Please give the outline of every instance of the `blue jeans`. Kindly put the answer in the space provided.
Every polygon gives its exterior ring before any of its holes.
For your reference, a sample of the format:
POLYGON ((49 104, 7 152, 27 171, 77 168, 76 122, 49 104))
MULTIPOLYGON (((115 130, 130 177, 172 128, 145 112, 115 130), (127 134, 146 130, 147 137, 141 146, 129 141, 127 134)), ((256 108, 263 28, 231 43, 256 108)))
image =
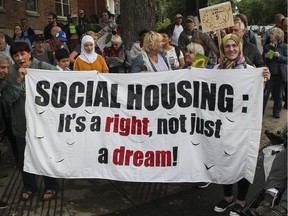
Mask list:
POLYGON ((265 112, 265 110, 267 103, 268 102, 270 93, 272 93, 272 96, 274 101, 273 110, 273 114, 278 114, 281 112, 282 106, 282 99, 284 87, 284 83, 280 74, 278 75, 271 75, 271 77, 267 84, 264 94, 264 99, 263 112, 265 112))

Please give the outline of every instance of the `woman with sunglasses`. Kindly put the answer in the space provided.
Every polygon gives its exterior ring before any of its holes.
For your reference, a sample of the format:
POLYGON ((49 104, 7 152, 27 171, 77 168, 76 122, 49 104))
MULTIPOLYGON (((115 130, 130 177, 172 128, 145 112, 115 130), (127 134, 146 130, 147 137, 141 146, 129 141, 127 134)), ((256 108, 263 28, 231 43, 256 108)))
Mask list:
POLYGON ((129 52, 124 48, 123 43, 123 42, 120 36, 116 34, 112 36, 111 40, 112 46, 110 47, 105 48, 103 52, 103 55, 107 64, 108 64, 109 69, 109 73, 126 73, 131 69, 132 63, 131 57, 129 52))

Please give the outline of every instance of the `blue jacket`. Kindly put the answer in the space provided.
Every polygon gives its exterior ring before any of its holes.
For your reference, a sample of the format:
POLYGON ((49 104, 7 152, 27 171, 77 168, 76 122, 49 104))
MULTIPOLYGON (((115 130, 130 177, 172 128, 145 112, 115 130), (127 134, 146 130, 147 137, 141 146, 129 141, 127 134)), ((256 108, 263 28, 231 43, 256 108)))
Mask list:
MULTIPOLYGON (((143 49, 138 55, 134 61, 132 65, 131 73, 143 72, 144 71, 153 72, 157 72, 157 70, 152 63, 151 63, 147 54, 143 49)), ((160 54, 163 58, 169 69, 170 71, 171 69, 169 62, 168 64, 167 53, 165 52, 160 52, 160 54)))

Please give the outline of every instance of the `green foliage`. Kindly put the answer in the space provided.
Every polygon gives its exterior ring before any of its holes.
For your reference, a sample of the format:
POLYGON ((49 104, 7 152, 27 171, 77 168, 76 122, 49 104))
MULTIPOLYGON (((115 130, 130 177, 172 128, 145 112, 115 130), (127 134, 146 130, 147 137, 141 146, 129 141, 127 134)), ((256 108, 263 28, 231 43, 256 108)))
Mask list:
POLYGON ((171 23, 170 19, 166 19, 168 18, 164 19, 164 21, 158 21, 156 24, 156 31, 160 30, 161 29, 165 28, 171 23))
MULTIPOLYGON (((209 7, 210 6, 225 2, 230 1, 232 6, 233 13, 243 13, 248 17, 249 25, 255 25, 253 24, 261 25, 274 24, 274 16, 279 13, 283 14, 283 15, 287 16, 287 0, 208 0, 209 7)), ((160 16, 158 20, 162 20, 156 24, 157 29, 161 27, 166 25, 166 18, 170 19, 172 23, 174 20, 174 16, 179 13, 185 16, 186 12, 186 1, 193 1, 191 0, 157 0, 159 8, 157 10, 157 14, 160 16)))
POLYGON ((169 19, 173 21, 176 14, 181 14, 184 16, 186 12, 186 0, 158 0, 159 4, 161 8, 161 15, 164 17, 169 19))
MULTIPOLYGON (((287 13, 287 0, 234 0, 230 0, 233 9, 234 9, 233 13, 242 13, 246 15, 248 17, 249 25, 257 24, 258 25, 265 25, 269 24, 274 23, 274 16, 279 13, 286 15, 287 13), (238 11, 236 11, 236 6, 238 9, 238 11)), ((226 2, 226 0, 209 0, 209 5, 213 5, 218 4, 224 2, 226 2)))
POLYGON ((272 0, 240 0, 242 1, 235 4, 238 6, 239 12, 244 14, 248 17, 249 21, 249 24, 255 24, 262 25, 273 24, 274 22, 274 16, 279 13, 283 14, 283 15, 287 14, 287 0, 276 0, 278 1, 272 0))

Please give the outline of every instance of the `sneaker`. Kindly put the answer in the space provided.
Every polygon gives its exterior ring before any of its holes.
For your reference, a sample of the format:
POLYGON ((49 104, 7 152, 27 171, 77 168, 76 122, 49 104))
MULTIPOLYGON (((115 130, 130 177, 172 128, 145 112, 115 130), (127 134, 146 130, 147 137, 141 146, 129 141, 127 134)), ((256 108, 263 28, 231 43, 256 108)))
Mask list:
POLYGON ((8 204, 2 201, 0 201, 0 209, 3 209, 7 207, 8 205, 8 204))
POLYGON ((274 112, 273 117, 277 119, 280 118, 280 114, 279 113, 275 113, 274 112))
POLYGON ((206 188, 212 183, 210 182, 201 182, 198 186, 197 184, 197 188, 202 189, 206 188))
POLYGON ((222 212, 226 211, 226 209, 234 204, 234 203, 233 199, 231 202, 229 202, 225 199, 221 200, 214 208, 214 211, 217 212, 222 212))
POLYGON ((236 203, 233 207, 230 212, 230 216, 238 216, 242 215, 242 211, 245 207, 245 204, 244 206, 240 205, 242 204, 236 203))
POLYGON ((280 206, 275 206, 270 210, 272 211, 267 212, 265 212, 261 215, 266 216, 287 216, 287 210, 284 208, 280 206))

